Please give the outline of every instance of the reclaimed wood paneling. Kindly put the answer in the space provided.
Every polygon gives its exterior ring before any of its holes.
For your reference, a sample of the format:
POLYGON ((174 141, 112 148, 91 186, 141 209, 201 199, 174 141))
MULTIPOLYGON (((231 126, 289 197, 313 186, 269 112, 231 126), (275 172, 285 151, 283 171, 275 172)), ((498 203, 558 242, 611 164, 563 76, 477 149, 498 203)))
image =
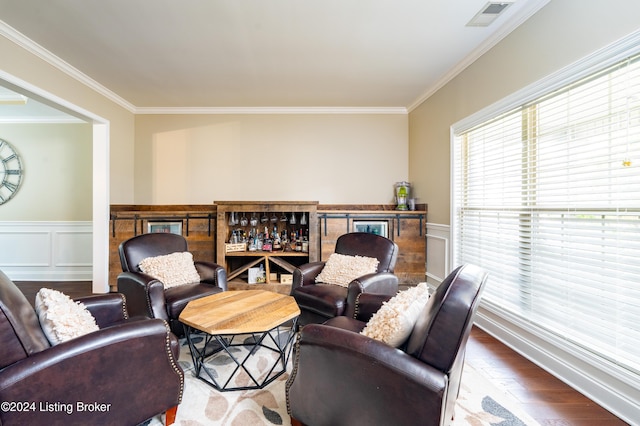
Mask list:
MULTIPOLYGON (((425 205, 418 205, 416 211, 396 211, 392 205, 317 205, 317 217, 308 218, 319 237, 310 242, 310 254, 317 253, 319 260, 326 260, 335 249, 335 242, 340 235, 352 231, 353 220, 383 220, 388 222, 389 237, 399 245, 399 256, 395 272, 398 276, 402 285, 414 285, 425 280, 426 268, 426 245, 425 228, 427 211, 425 205)), ((136 235, 147 232, 147 222, 161 220, 182 221, 182 233, 187 238, 189 250, 193 253, 194 259, 216 262, 218 258, 217 247, 224 246, 225 234, 217 242, 217 205, 111 205, 109 261, 109 283, 112 290, 117 289, 117 276, 121 271, 118 249, 120 243, 136 235)), ((278 206, 278 212, 283 209, 288 212, 293 206, 285 201, 286 207, 278 206)), ((306 210, 309 206, 299 206, 300 209, 306 210)), ((253 207, 247 206, 248 212, 253 207)), ((315 234, 310 228, 310 235, 315 234)))
POLYGON ((182 223, 182 234, 187 240, 189 250, 193 255, 195 260, 215 262, 216 257, 215 253, 216 225, 215 221, 216 209, 214 205, 138 206, 128 206, 119 205, 111 207, 109 261, 109 283, 112 290, 117 289, 117 275, 122 271, 119 258, 118 248, 120 243, 136 235, 147 233, 147 226, 149 221, 176 221, 182 223))
POLYGON ((395 271, 399 278, 401 285, 413 285, 425 281, 426 269, 426 238, 425 234, 426 216, 426 205, 418 205, 416 211, 396 211, 393 206, 385 205, 368 205, 349 209, 348 206, 318 205, 318 231, 320 247, 321 260, 326 260, 334 252, 337 239, 340 235, 353 231, 353 222, 363 220, 386 221, 388 225, 388 237, 398 244, 399 251, 398 260, 395 271))

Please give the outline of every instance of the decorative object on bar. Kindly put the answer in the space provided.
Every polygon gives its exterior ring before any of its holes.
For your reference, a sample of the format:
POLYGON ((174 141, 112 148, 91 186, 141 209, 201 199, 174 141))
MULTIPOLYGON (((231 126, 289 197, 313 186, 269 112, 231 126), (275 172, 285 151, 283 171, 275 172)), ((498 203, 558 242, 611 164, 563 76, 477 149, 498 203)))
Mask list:
POLYGON ((409 209, 407 202, 410 197, 410 183, 405 181, 395 183, 396 201, 397 204, 396 209, 405 211, 409 209))

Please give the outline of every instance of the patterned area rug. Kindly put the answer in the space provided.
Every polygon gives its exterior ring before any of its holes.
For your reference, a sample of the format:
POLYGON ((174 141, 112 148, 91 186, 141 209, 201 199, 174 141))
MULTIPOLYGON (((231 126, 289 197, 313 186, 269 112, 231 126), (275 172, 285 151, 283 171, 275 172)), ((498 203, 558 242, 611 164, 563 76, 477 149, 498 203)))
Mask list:
POLYGON ((468 364, 464 368, 460 392, 457 402, 454 421, 451 425, 458 426, 468 425, 475 426, 541 426, 519 407, 517 402, 509 395, 502 391, 468 364))
MULTIPOLYGON (((285 383, 289 376, 290 366, 287 371, 261 390, 250 390, 219 392, 201 380, 194 377, 193 365, 187 343, 182 341, 180 364, 185 371, 185 387, 182 403, 178 409, 175 425, 184 426, 219 426, 255 426, 290 425, 290 419, 287 413, 285 395, 285 383)), ((464 369, 461 389, 457 404, 454 426, 540 426, 521 410, 511 396, 507 395, 467 364, 464 369)), ((267 374, 276 355, 268 350, 260 349, 250 357, 249 368, 263 376, 267 374)), ((234 365, 226 355, 218 354, 208 361, 212 367, 216 367, 222 381, 227 380, 229 371, 234 365)), ((252 382, 247 374, 239 374, 230 381, 235 386, 246 386, 252 382)), ((164 424, 164 416, 156 416, 145 424, 149 426, 159 426, 164 424)), ((233 348, 241 356, 244 348, 233 348)))

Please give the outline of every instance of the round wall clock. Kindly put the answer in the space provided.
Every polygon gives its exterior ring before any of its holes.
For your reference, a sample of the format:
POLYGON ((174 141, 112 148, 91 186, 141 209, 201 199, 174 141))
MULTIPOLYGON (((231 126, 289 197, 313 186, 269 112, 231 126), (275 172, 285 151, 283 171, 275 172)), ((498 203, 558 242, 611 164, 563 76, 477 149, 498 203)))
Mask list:
POLYGON ((0 205, 1 205, 9 201, 19 190, 22 179, 23 172, 21 160, 19 156, 12 145, 0 138, 0 205))

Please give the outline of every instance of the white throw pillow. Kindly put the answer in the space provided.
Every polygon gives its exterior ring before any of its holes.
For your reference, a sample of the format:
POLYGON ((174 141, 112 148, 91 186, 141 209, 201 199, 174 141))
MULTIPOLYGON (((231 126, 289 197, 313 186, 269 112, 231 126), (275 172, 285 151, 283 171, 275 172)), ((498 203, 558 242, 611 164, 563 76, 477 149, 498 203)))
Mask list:
POLYGON ((351 256, 334 253, 330 255, 322 270, 315 280, 316 283, 321 283, 334 284, 346 287, 353 280, 364 275, 376 272, 379 263, 378 259, 369 257, 359 256, 351 256))
POLYGON ((36 296, 35 303, 35 308, 43 331, 52 346, 56 345, 60 343, 98 330, 99 328, 96 323, 95 319, 82 303, 73 301, 70 297, 56 290, 45 288, 41 288, 36 296))
POLYGON ((140 262, 139 267, 141 271, 157 279, 163 283, 165 288, 169 288, 181 285, 200 282, 200 277, 195 267, 192 254, 189 252, 176 252, 167 255, 145 258, 140 262))
POLYGON ((425 283, 421 283, 416 286, 400 292, 390 300, 384 303, 380 309, 373 315, 361 333, 366 336, 384 342, 391 346, 398 347, 402 345, 410 335, 417 320, 421 312, 428 301, 429 297, 428 287, 425 283))

